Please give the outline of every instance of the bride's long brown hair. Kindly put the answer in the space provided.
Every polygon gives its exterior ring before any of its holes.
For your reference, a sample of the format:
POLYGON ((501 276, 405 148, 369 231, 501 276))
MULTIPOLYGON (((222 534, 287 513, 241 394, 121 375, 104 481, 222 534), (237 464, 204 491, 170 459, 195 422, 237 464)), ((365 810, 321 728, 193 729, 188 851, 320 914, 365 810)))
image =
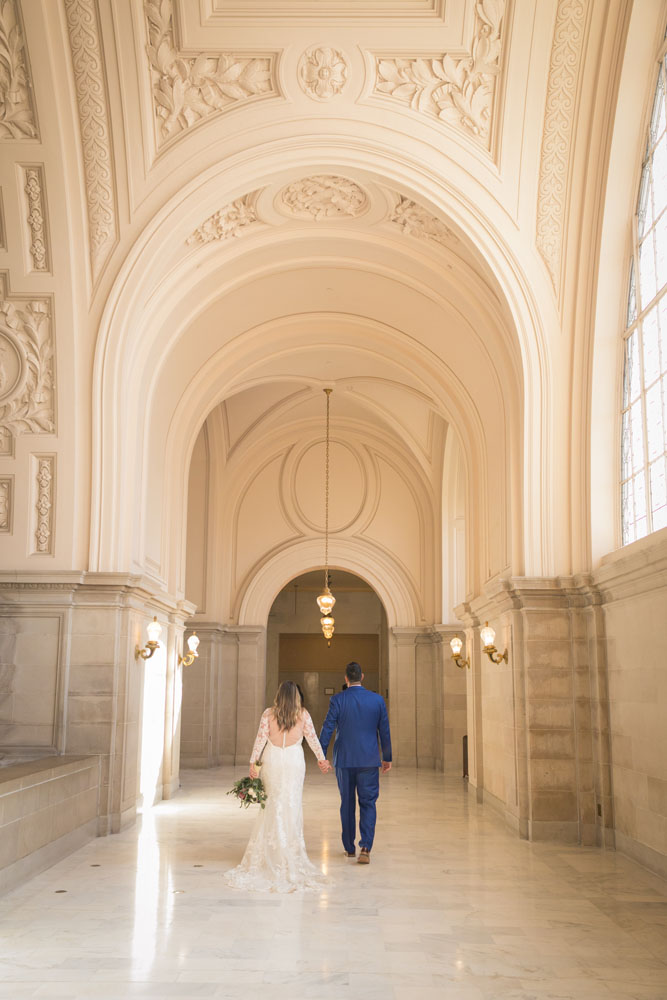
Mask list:
POLYGON ((280 731, 288 731, 296 725, 301 714, 302 708, 301 697, 296 683, 292 681, 285 681, 280 684, 274 700, 273 714, 280 731))

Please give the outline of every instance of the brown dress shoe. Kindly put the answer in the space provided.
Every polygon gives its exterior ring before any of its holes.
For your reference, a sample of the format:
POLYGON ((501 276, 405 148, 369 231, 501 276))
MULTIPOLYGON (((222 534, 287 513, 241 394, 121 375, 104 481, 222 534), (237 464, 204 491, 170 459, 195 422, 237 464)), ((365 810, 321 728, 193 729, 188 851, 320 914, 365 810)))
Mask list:
POLYGON ((345 857, 350 858, 355 858, 357 853, 353 852, 349 852, 345 851, 344 853, 345 857))
POLYGON ((370 854, 369 850, 365 848, 361 848, 360 854, 358 859, 358 863, 363 864, 370 864, 370 854))

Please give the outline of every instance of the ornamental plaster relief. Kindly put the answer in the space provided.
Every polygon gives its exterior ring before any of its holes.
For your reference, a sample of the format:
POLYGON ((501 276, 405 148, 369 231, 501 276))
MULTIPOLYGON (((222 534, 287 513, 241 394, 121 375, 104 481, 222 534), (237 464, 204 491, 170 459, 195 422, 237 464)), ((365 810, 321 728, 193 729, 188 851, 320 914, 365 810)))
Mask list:
POLYGON ((39 137, 24 35, 17 0, 0 0, 0 139, 20 140, 39 137))
POLYGON ((23 178, 22 185, 26 202, 26 220, 28 232, 28 245, 31 262, 30 271, 39 272, 48 272, 50 268, 50 255, 47 220, 44 172, 43 167, 38 165, 21 167, 23 178))
POLYGON ((496 79, 500 73, 502 49, 501 27, 505 10, 505 0, 481 0, 476 6, 476 21, 471 53, 463 58, 454 58, 446 53, 436 58, 375 56, 373 94, 397 101, 414 111, 432 116, 458 127, 489 148, 494 105, 497 90, 496 79))
POLYGON ((74 75, 82 145, 92 274, 95 282, 117 240, 117 211, 113 171, 113 156, 104 64, 97 7, 95 0, 65 0, 65 7, 74 75))
POLYGON ((231 202, 213 214, 186 239, 188 245, 197 243, 204 244, 215 241, 222 241, 234 237, 238 237, 249 227, 259 221, 256 206, 256 200, 260 190, 257 190, 231 202))
POLYGON ((335 175, 315 175, 294 182, 283 189, 278 197, 277 206, 282 213, 292 217, 317 221, 329 221, 346 217, 357 218, 369 208, 369 198, 365 191, 356 183, 348 178, 335 175))
POLYGON ((56 455, 31 455, 33 490, 31 541, 30 554, 53 555, 54 525, 55 484, 55 473, 56 455))
POLYGON ((230 52, 212 56, 203 52, 194 57, 185 57, 177 50, 174 32, 172 0, 146 0, 144 7, 147 22, 148 38, 147 52, 150 68, 158 148, 199 122, 231 107, 258 97, 267 97, 277 94, 275 53, 254 57, 241 58, 230 52))
POLYGON ((232 201, 211 215, 186 238, 187 245, 224 241, 242 236, 258 226, 282 226, 282 219, 301 220, 317 223, 364 217, 365 224, 372 227, 389 224, 394 231, 450 249, 460 244, 458 235, 440 219, 413 200, 391 190, 372 185, 366 190, 353 180, 335 175, 316 175, 295 181, 275 192, 275 188, 258 189, 232 201))
POLYGON ((11 474, 6 476, 0 476, 0 533, 4 533, 11 534, 13 525, 13 496, 14 478, 11 474))
POLYGON ((346 58, 339 50, 323 46, 310 48, 303 53, 299 62, 297 74, 299 84, 306 95, 315 101, 326 102, 341 94, 345 87, 349 71, 349 66, 346 58))
POLYGON ((460 241, 454 232, 440 220, 414 201, 399 194, 397 203, 390 216, 390 222, 394 224, 406 235, 429 240, 447 248, 460 241))
POLYGON ((538 186, 536 229, 536 243, 549 271, 555 291, 559 292, 563 242, 563 233, 577 88, 582 56, 589 0, 559 0, 550 60, 538 186))
POLYGON ((24 433, 55 433, 55 409, 54 347, 49 298, 13 299, 6 297, 4 284, 0 281, 0 429, 6 442, 9 436, 24 433))

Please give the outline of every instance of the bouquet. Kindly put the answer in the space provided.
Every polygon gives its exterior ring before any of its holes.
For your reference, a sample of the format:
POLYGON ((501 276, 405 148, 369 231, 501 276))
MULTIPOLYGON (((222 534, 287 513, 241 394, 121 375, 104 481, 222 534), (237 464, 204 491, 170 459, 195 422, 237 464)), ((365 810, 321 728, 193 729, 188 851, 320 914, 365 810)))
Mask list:
POLYGON ((245 777, 236 781, 226 795, 234 795, 239 801, 241 807, 247 807, 253 804, 259 804, 263 810, 267 799, 267 795, 260 777, 253 779, 249 777, 245 777))

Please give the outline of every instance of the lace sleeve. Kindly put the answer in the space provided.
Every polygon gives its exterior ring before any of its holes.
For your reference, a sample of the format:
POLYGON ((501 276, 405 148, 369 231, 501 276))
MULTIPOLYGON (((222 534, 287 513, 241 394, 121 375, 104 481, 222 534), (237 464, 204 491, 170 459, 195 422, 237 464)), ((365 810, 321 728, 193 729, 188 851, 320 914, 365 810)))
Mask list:
POLYGON ((314 728, 310 714, 304 708, 303 717, 304 734, 311 749, 319 761, 323 761, 325 758, 322 748, 314 728))
POLYGON ((266 709, 261 717, 258 731, 252 751, 250 759, 251 764, 255 763, 259 757, 262 750, 269 737, 269 719, 270 709, 266 709))

